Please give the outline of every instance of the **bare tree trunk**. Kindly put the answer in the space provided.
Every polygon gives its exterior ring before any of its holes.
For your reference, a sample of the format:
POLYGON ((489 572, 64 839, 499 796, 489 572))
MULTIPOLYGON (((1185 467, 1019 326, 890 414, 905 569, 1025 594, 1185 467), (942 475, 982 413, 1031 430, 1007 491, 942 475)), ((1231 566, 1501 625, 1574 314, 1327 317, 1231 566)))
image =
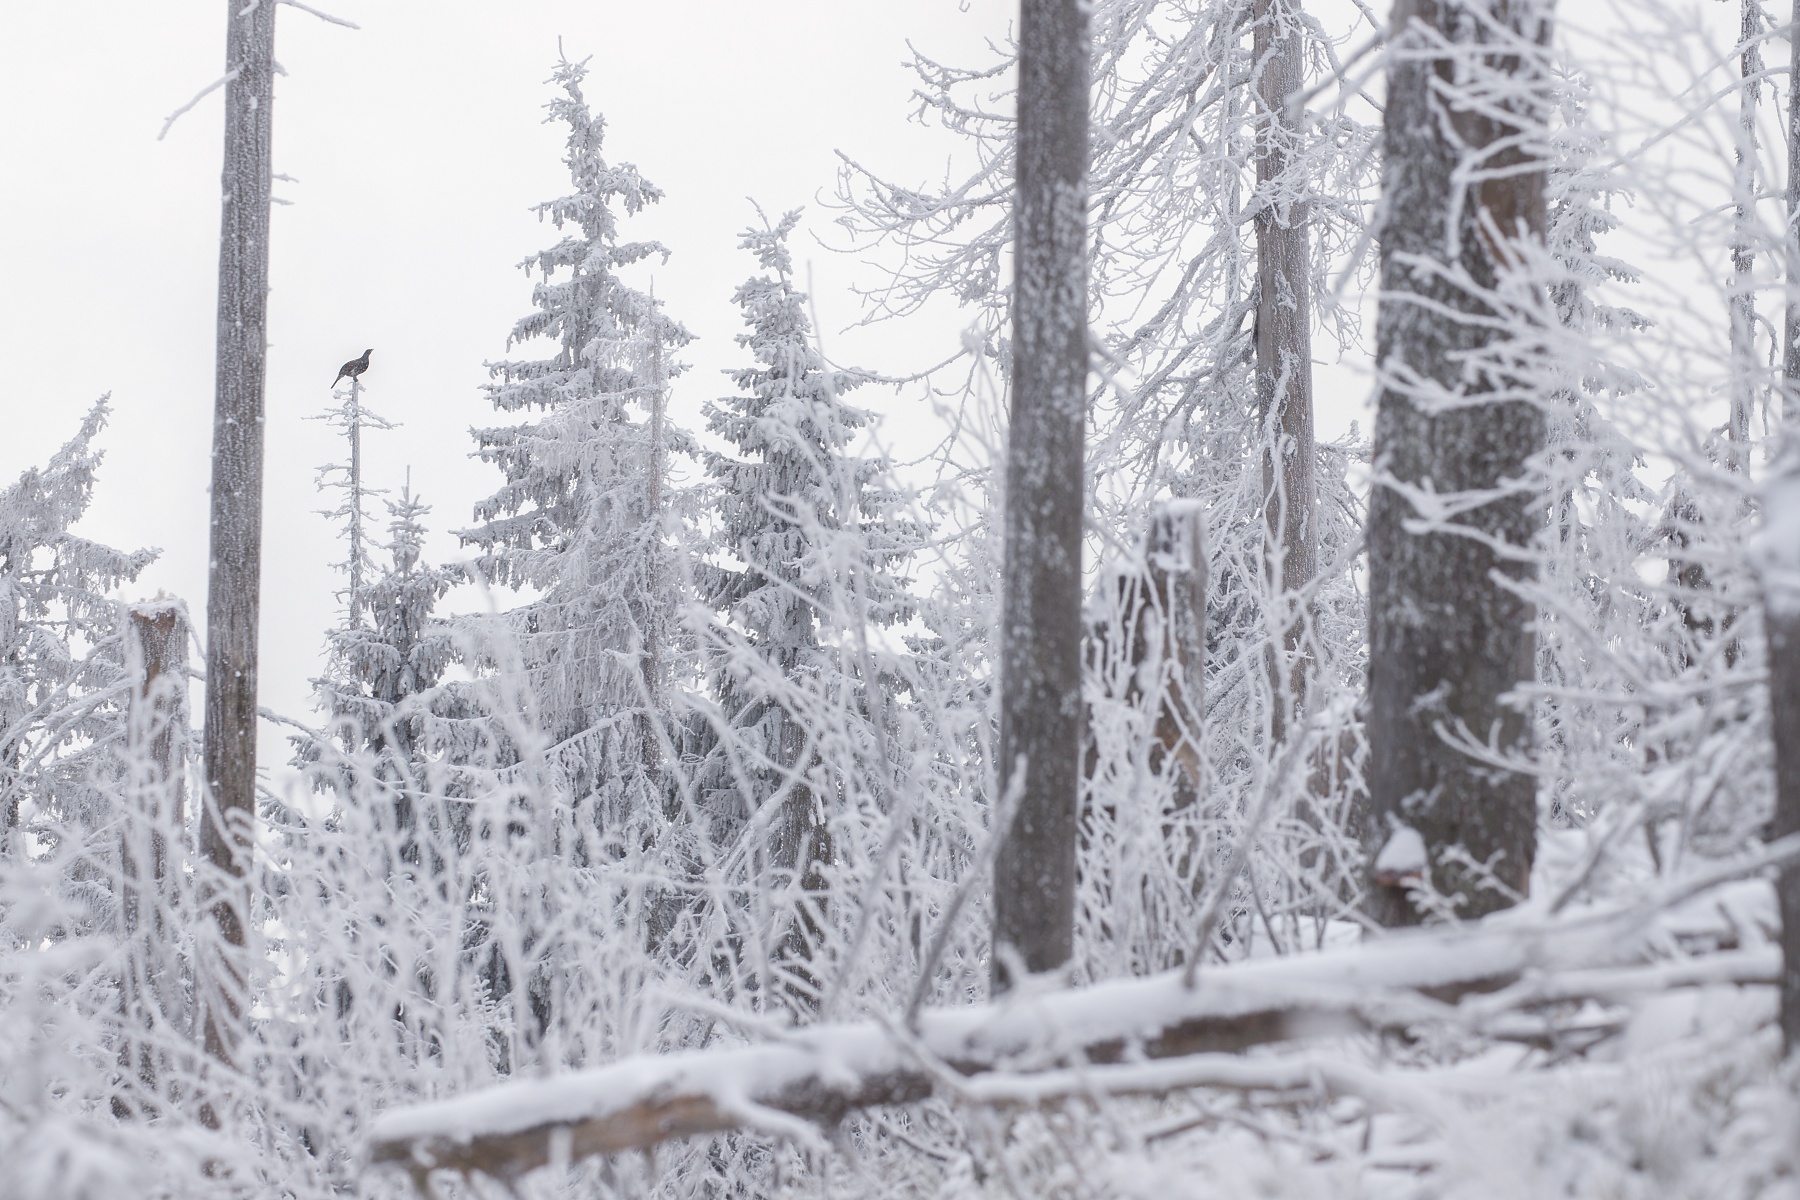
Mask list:
POLYGON ((791 880, 797 896, 793 912, 783 934, 777 957, 784 976, 780 989, 798 1015, 816 1012, 822 1001, 822 976, 814 957, 824 931, 820 922, 824 913, 827 882, 823 869, 833 860, 834 848, 825 802, 804 779, 807 772, 808 739, 793 715, 783 710, 779 717, 778 755, 781 766, 795 775, 795 781, 781 781, 788 793, 775 820, 776 826, 772 857, 774 866, 791 880))
POLYGON ((348 482, 349 516, 348 626, 354 630, 360 623, 364 592, 363 566, 364 552, 363 512, 361 506, 362 494, 360 378, 352 375, 348 420, 349 463, 348 482))
POLYGON ((1302 710, 1309 667, 1302 646, 1306 623, 1299 598, 1316 574, 1317 546, 1310 295, 1309 204, 1302 192, 1308 181, 1293 170, 1301 139, 1299 115, 1287 102, 1303 88, 1305 47, 1300 0, 1256 0, 1253 47, 1258 105, 1257 178, 1264 202, 1254 217, 1258 248, 1258 292, 1256 326, 1256 393, 1264 445, 1263 471, 1268 589, 1280 612, 1279 642, 1270 649, 1274 738, 1281 741, 1290 718, 1302 710))
POLYGON ((1527 889, 1535 849, 1536 802, 1533 778, 1476 763, 1442 737, 1463 730, 1505 754, 1527 748, 1527 716, 1499 698, 1534 673, 1532 607, 1498 580, 1527 578, 1530 568, 1493 546, 1525 547, 1541 522, 1541 499, 1520 480, 1546 435, 1544 413, 1528 399, 1482 399, 1482 395, 1522 385, 1498 359, 1508 337, 1485 295, 1545 232, 1544 174, 1526 150, 1544 119, 1532 77, 1542 72, 1532 50, 1549 39, 1551 0, 1398 0, 1390 27, 1378 348, 1382 385, 1375 435, 1375 479, 1368 527, 1371 631, 1368 720, 1370 806, 1365 833, 1375 871, 1369 900, 1372 916, 1390 926, 1421 919, 1406 892, 1419 875, 1473 916, 1506 906, 1527 889), (1411 532, 1406 523, 1427 516, 1408 499, 1407 487, 1441 495, 1486 491, 1492 498, 1459 516, 1456 527, 1411 532), (1458 100, 1477 88, 1485 92, 1476 103, 1458 100))
MULTIPOLYGON (((1777 784, 1775 811, 1768 833, 1773 840, 1800 831, 1800 585, 1793 576, 1795 566, 1800 564, 1800 544, 1770 547, 1778 556, 1789 579, 1767 579, 1766 620, 1770 697, 1777 784)), ((1785 1048, 1791 1053, 1800 1046, 1800 863, 1783 864, 1777 878, 1777 898, 1782 920, 1783 965, 1780 978, 1779 1015, 1785 1048)), ((1790 447, 1777 495, 1790 502, 1800 501, 1800 448, 1790 447)), ((1788 541, 1800 541, 1800 530, 1787 530, 1788 541)))
MULTIPOLYGON (((1770 836, 1776 838, 1800 831, 1800 607, 1779 603, 1784 597, 1779 584, 1770 580, 1766 618, 1771 700, 1771 725, 1775 749, 1777 790, 1770 836)), ((1785 345, 1783 359, 1783 439, 1781 479, 1786 483, 1788 504, 1800 497, 1800 348, 1800 85, 1800 0, 1795 1, 1790 31, 1791 53, 1786 231, 1784 242, 1787 282, 1785 345)), ((1779 983, 1779 1015, 1785 1048, 1790 1055, 1800 1046, 1800 863, 1783 864, 1776 879, 1777 900, 1782 922, 1783 965, 1779 983)), ((1784 513, 1784 505, 1771 496, 1765 504, 1765 513, 1784 513)), ((1800 546, 1774 548, 1800 561, 1800 546)))
POLYGON ((1784 389, 1782 408, 1784 431, 1795 428, 1795 422, 1800 420, 1800 81, 1800 12, 1800 0, 1795 0, 1789 34, 1791 53, 1788 92, 1788 173, 1786 183, 1786 236, 1785 241, 1787 285, 1783 363, 1784 389))
MULTIPOLYGON (((167 960, 172 931, 166 921, 170 878, 169 847, 183 820, 183 769, 187 731, 187 621, 179 603, 158 600, 132 606, 129 615, 129 661, 132 679, 127 725, 128 811, 122 826, 120 854, 121 885, 119 913, 126 954, 120 1002, 125 1031, 117 1051, 122 1077, 134 1077, 153 1094, 160 1074, 157 1042, 170 1040, 170 1030, 185 1027, 180 985, 167 960)), ((130 1107, 115 1099, 114 1111, 125 1116, 130 1107)))
MULTIPOLYGON (((652 559, 651 596, 660 600, 665 582, 662 576, 660 554, 663 541, 663 490, 666 461, 664 442, 666 390, 661 329, 653 319, 650 324, 650 380, 651 392, 647 502, 647 515, 658 552, 652 559)), ((656 726, 662 716, 662 612, 652 608, 644 622, 641 670, 647 703, 640 721, 640 750, 646 774, 653 783, 660 784, 662 776, 662 749, 656 726)))
POLYGON ((1736 206, 1732 255, 1733 276, 1730 294, 1730 345, 1732 382, 1728 426, 1729 456, 1727 468, 1738 473, 1748 472, 1750 461, 1750 432, 1756 397, 1758 364, 1755 343, 1756 306, 1754 288, 1755 247, 1752 241, 1757 182, 1756 159, 1757 141, 1756 122, 1762 61, 1755 39, 1761 34, 1760 0, 1740 0, 1741 20, 1740 77, 1744 82, 1739 98, 1738 136, 1734 188, 1736 206))
POLYGON ((213 1058, 231 1064, 242 1018, 248 893, 243 881, 249 869, 256 794, 257 687, 264 435, 264 397, 275 2, 228 0, 227 83, 219 276, 216 387, 212 461, 210 553, 203 766, 205 775, 199 849, 210 873, 210 904, 222 948, 222 961, 210 964, 203 988, 205 1046, 213 1058))
POLYGON ((1087 367, 1088 363, 1086 237, 1090 34, 1086 0, 1022 0, 1017 108, 1012 397, 1008 458, 1001 650, 1000 795, 1021 788, 995 868, 993 982, 997 989, 1010 985, 1006 956, 1016 952, 1028 971, 1039 972, 1062 965, 1072 953, 1082 735, 1081 670, 1082 648, 1081 579, 1087 367))
MULTIPOLYGON (((1158 704, 1154 734, 1183 780, 1178 796, 1184 787, 1193 802, 1199 801, 1204 783, 1202 728, 1205 710, 1204 693, 1207 593, 1209 581, 1205 509, 1199 501, 1179 500, 1160 503, 1152 512, 1146 545, 1152 601, 1161 614, 1160 644, 1154 651, 1169 667, 1158 704)), ((1134 672, 1140 663, 1134 639, 1134 672)))

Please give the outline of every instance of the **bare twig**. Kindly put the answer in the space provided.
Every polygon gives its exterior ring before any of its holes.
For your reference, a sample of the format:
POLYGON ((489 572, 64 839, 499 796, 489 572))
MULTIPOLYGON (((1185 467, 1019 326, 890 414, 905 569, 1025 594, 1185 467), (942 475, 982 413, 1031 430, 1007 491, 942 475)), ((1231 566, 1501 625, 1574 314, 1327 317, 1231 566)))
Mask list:
POLYGON ((201 100, 214 91, 234 81, 239 75, 241 68, 233 68, 224 75, 206 86, 167 117, 157 136, 157 140, 163 140, 169 130, 177 119, 195 107, 201 100))

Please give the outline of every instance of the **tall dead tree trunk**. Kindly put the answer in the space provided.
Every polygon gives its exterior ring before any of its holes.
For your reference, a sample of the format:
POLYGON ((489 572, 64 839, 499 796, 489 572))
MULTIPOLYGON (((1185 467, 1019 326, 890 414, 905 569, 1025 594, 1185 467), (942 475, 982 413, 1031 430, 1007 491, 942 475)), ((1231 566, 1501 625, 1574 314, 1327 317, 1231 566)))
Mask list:
MULTIPOLYGON (((1767 600, 1766 621, 1771 700, 1771 727, 1775 749, 1777 789, 1775 811, 1769 832, 1772 839, 1800 831, 1800 594, 1800 578, 1765 578, 1767 600)), ((1792 521, 1793 505, 1800 501, 1800 88, 1793 82, 1800 79, 1800 0, 1795 0, 1790 30, 1791 58, 1785 251, 1787 292, 1783 379, 1782 463, 1775 486, 1784 492, 1764 498, 1763 512, 1792 521)), ((1791 1054, 1800 1046, 1800 864, 1784 864, 1776 879, 1777 901, 1782 921, 1781 943, 1783 958, 1779 992, 1779 1017, 1786 1050, 1791 1054)), ((1765 531, 1774 566, 1784 560, 1792 567, 1800 564, 1800 530, 1787 531, 1787 545, 1780 545, 1783 529, 1765 531)))
POLYGON ((1504 584, 1530 572, 1510 550, 1527 546, 1540 522, 1541 497, 1524 479, 1527 461, 1545 441, 1545 417, 1507 361, 1510 333, 1498 288, 1545 229, 1544 173, 1529 151, 1544 120, 1539 53, 1550 32, 1551 0, 1397 0, 1391 24, 1385 129, 1378 356, 1381 379, 1368 540, 1370 560, 1369 809, 1365 832, 1375 872, 1369 904, 1374 918, 1392 926, 1420 920, 1408 887, 1424 881, 1473 916, 1506 906, 1527 889, 1535 849, 1536 804, 1533 778, 1475 761, 1446 741, 1445 734, 1470 734, 1505 755, 1528 747, 1527 716, 1500 698, 1534 673, 1531 605, 1504 584), (1469 507, 1449 518, 1429 499, 1460 494, 1469 507))
POLYGON ((1743 83, 1739 98, 1738 130, 1734 183, 1735 208, 1729 326, 1732 382, 1727 432, 1729 445, 1728 469, 1741 473, 1749 470, 1751 424, 1756 401, 1758 364, 1755 341, 1756 309, 1754 286, 1755 251, 1754 230, 1757 181, 1757 112, 1762 64, 1758 39, 1761 33, 1760 0, 1740 0, 1740 77, 1743 83))
MULTIPOLYGON (((1772 840, 1800 831, 1800 524, 1796 523, 1792 506, 1800 503, 1800 445, 1794 444, 1791 430, 1781 471, 1765 496, 1765 510, 1775 521, 1764 533, 1765 610, 1771 713, 1777 784, 1775 810, 1768 832, 1772 840)), ((1790 862, 1782 866, 1777 877, 1777 899, 1782 921, 1783 964, 1780 978, 1779 1015, 1785 1046, 1790 1053, 1800 1047, 1800 864, 1790 862)))
POLYGON ((1300 599, 1317 569, 1316 454, 1313 422, 1308 181, 1294 165, 1300 149, 1300 115, 1288 102, 1303 88, 1305 43, 1300 0, 1256 0, 1253 42, 1259 112, 1256 163, 1261 204, 1254 218, 1259 253, 1256 327, 1256 393, 1264 442, 1263 481, 1268 585, 1280 613, 1279 641, 1271 647, 1274 735, 1280 741, 1290 718, 1303 706, 1308 668, 1303 650, 1305 622, 1300 599))
POLYGON ((227 72, 212 469, 209 588, 200 852, 209 871, 209 903, 221 945, 220 962, 211 963, 202 991, 204 1040, 209 1054, 231 1064, 242 1018, 248 895, 244 880, 249 869, 256 788, 257 684, 264 441, 264 400, 275 2, 228 0, 227 72))
POLYGON ((1072 954, 1079 786, 1083 740, 1081 690, 1081 575, 1087 368, 1088 364, 1086 235, 1090 37, 1087 0, 1022 0, 1017 105, 1012 394, 1006 485, 1006 516, 1001 653, 1000 785, 1002 797, 1018 796, 995 866, 994 986, 1009 986, 1008 947, 1032 973, 1058 967, 1072 954))
POLYGON ((366 541, 363 528, 363 482, 361 448, 361 434, 363 415, 360 403, 360 378, 353 375, 348 409, 347 428, 349 455, 347 482, 349 559, 348 570, 348 627, 354 629, 360 625, 365 592, 363 572, 366 541))
POLYGON ((1800 29, 1800 0, 1795 0, 1788 37, 1790 44, 1790 69, 1788 91, 1786 210, 1786 235, 1785 240, 1787 289, 1784 334, 1782 410, 1784 433, 1800 421, 1800 82, 1800 29))
MULTIPOLYGON (((651 320, 649 350, 650 402, 647 508, 646 520, 652 524, 654 543, 660 549, 663 543, 663 489, 666 460, 664 441, 665 410, 667 398, 661 326, 651 320)), ((647 776, 659 786, 661 779, 661 744, 656 726, 661 717, 663 688, 661 624, 654 616, 643 622, 644 636, 640 668, 647 702, 640 723, 641 753, 647 776)), ((654 559, 650 580, 652 596, 661 596, 664 584, 660 556, 654 559)))

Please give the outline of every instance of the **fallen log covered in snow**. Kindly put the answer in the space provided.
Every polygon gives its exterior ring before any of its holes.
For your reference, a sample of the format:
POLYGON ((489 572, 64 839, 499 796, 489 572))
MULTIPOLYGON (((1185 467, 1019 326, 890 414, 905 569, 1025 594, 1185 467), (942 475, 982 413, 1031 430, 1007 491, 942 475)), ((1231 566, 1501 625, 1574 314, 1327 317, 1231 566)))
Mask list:
POLYGON ((1379 1108, 1399 1104, 1400 1085, 1343 1060, 1235 1057, 1249 1047, 1311 1036, 1399 1029, 1444 1019, 1497 1035, 1526 1008, 1587 998, 1617 1000, 1682 985, 1774 982, 1782 964, 1773 945, 1669 961, 1654 918, 1669 907, 1716 885, 1800 856, 1800 835, 1624 910, 1550 921, 1518 909, 1467 925, 1396 933, 1342 949, 1206 968, 1189 987, 1181 971, 1066 990, 1017 992, 994 1004, 924 1012, 913 1029, 877 1020, 788 1030, 775 1041, 633 1057, 562 1077, 512 1081, 465 1096, 391 1110, 372 1126, 369 1162, 399 1166, 420 1177, 438 1169, 511 1178, 552 1162, 651 1146, 670 1139, 747 1129, 808 1140, 860 1107, 906 1104, 938 1093, 996 1105, 1041 1103, 1069 1094, 1147 1094, 1200 1086, 1278 1090, 1307 1086, 1361 1096, 1379 1108))

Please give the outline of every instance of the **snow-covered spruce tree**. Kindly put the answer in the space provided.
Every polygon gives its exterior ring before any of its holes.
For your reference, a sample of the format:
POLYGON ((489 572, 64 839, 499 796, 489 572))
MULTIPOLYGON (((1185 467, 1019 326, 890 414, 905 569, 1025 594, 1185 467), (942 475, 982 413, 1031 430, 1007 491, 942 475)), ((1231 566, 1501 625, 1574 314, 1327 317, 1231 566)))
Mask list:
POLYGON ((91 408, 76 435, 41 468, 31 468, 0 494, 0 851, 23 855, 24 844, 12 844, 19 829, 36 829, 36 836, 97 825, 106 819, 105 764, 124 735, 125 664, 123 608, 106 593, 133 579, 157 556, 155 551, 122 552, 79 536, 71 530, 89 506, 102 453, 94 445, 110 411, 105 397, 91 408))
MULTIPOLYGON (((92 500, 101 454, 95 444, 110 411, 104 398, 94 405, 69 443, 0 492, 0 845, 0 1012, 7 1014, 0 1040, 0 1153, 8 1164, 9 1195, 94 1199, 198 1170, 187 1150, 119 1118, 167 1098, 158 1090, 169 1052, 192 1059, 191 1031, 150 1019, 153 1007, 137 990, 149 976, 162 982, 161 999, 182 989, 182 968, 160 889, 174 819, 164 794, 154 830, 139 806, 145 782, 128 752, 133 733, 155 733, 131 721, 132 663, 126 608, 107 594, 133 580, 155 557, 154 551, 121 552, 72 532, 92 500)), ((185 698, 186 677, 172 684, 185 698)))
POLYGON ((761 867, 753 890, 787 897, 769 908, 783 931, 764 928, 763 937, 779 945, 780 987, 816 1006, 820 981, 809 964, 817 948, 834 850, 833 829, 854 797, 885 792, 890 765, 874 759, 885 739, 889 686, 868 651, 868 631, 904 619, 911 610, 902 565, 917 539, 914 525, 891 515, 895 498, 881 486, 885 462, 857 454, 851 442, 872 416, 843 402, 842 393, 866 381, 863 372, 830 370, 813 343, 804 294, 795 287, 787 240, 801 216, 798 209, 746 232, 741 242, 762 269, 734 293, 748 331, 737 336, 755 363, 731 373, 739 392, 707 406, 708 427, 732 448, 704 455, 717 503, 716 561, 696 568, 698 597, 721 618, 708 639, 718 694, 718 729, 699 783, 708 805, 748 838, 761 867))
POLYGON ((549 357, 493 363, 489 397, 502 414, 538 413, 532 421, 477 430, 478 456, 500 468, 506 483, 474 510, 478 523, 458 535, 480 552, 474 567, 489 582, 538 594, 507 617, 565 804, 589 810, 594 818, 568 830, 578 842, 632 815, 660 810, 665 682, 679 641, 675 573, 666 531, 668 456, 690 440, 663 417, 664 350, 684 344, 691 335, 662 313, 649 295, 623 281, 618 271, 667 250, 658 243, 620 241, 617 208, 634 215, 662 195, 629 164, 610 164, 601 155, 605 124, 582 97, 586 65, 563 60, 551 78, 563 93, 547 105, 551 119, 568 125, 566 163, 576 190, 537 208, 566 237, 522 264, 543 276, 533 290, 534 311, 515 324, 508 345, 548 338, 555 346, 549 357))
MULTIPOLYGON (((531 419, 476 431, 477 456, 501 469, 503 486, 474 509, 477 523, 458 535, 478 552, 470 568, 486 582, 533 594, 499 621, 465 617, 457 629, 478 679, 459 694, 479 694, 494 765, 503 769, 484 804, 508 809, 475 821, 532 851, 484 877, 479 919, 467 938, 482 966, 491 1004, 511 1015, 498 1052, 504 1070, 518 1071, 539 1060, 587 1061, 601 1042, 619 1035, 618 1008, 639 964, 597 987, 590 972, 608 956, 585 923, 589 915, 646 905, 643 878, 669 878, 664 853, 688 828, 668 818, 676 783, 669 764, 668 692, 683 650, 678 574, 668 533, 677 500, 667 480, 671 455, 691 450, 690 439, 664 416, 668 352, 690 336, 620 272, 664 250, 662 245, 621 240, 617 222, 661 197, 631 164, 610 164, 602 155, 605 125, 582 96, 586 64, 562 60, 551 77, 560 92, 547 106, 550 121, 564 124, 572 192, 537 208, 565 236, 522 264, 536 275, 532 312, 515 323, 508 345, 548 341, 547 356, 493 363, 488 394, 498 411, 531 419), (564 897, 584 890, 590 898, 576 923, 564 897)), ((620 917, 609 937, 640 928, 620 917)))
POLYGON ((341 503, 321 515, 341 523, 346 559, 335 566, 344 576, 342 619, 326 635, 325 673, 313 680, 317 701, 327 715, 326 738, 296 737, 295 766, 326 764, 315 785, 325 786, 332 770, 345 768, 358 755, 370 756, 379 777, 401 785, 420 768, 426 715, 444 707, 434 692, 454 654, 452 630, 432 617, 436 604, 460 579, 458 571, 428 564, 423 557, 427 506, 410 490, 410 475, 399 500, 383 499, 388 515, 388 563, 379 566, 372 551, 380 545, 372 534, 365 500, 383 493, 366 487, 362 453, 363 432, 395 428, 366 404, 362 381, 353 379, 343 401, 321 417, 344 431, 348 460, 320 468, 318 488, 339 492, 341 503))
MULTIPOLYGON (((366 772, 394 790, 392 818, 398 831, 411 829, 415 820, 414 792, 425 783, 428 758, 445 749, 432 735, 433 718, 457 706, 437 688, 456 652, 450 626, 432 615, 437 604, 457 581, 458 572, 426 562, 423 555, 427 506, 406 486, 396 500, 387 500, 389 563, 356 585, 354 607, 347 607, 345 621, 327 634, 326 673, 313 681, 320 705, 329 716, 325 738, 297 738, 296 765, 313 767, 316 786, 349 786, 343 772, 366 772)), ((417 863, 417 847, 410 842, 402 846, 402 859, 417 863)))

